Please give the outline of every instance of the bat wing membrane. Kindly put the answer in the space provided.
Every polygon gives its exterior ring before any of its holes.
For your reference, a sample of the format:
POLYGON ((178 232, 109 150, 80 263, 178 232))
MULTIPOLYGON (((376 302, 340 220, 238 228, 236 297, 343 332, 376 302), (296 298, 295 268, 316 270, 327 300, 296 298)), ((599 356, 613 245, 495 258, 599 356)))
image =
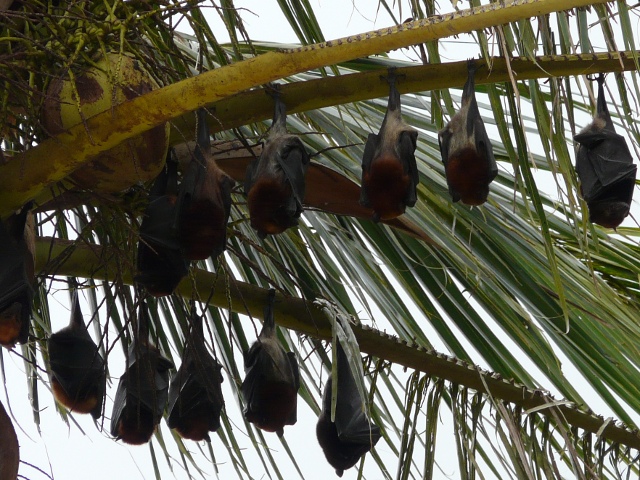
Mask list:
MULTIPOLYGON (((626 183, 633 184, 635 179, 637 167, 633 164, 633 159, 624 138, 613 132, 604 130, 596 133, 585 133, 576 135, 575 140, 581 144, 577 155, 576 168, 581 184, 583 198, 588 201, 596 200, 603 195, 610 196, 609 188, 619 189, 626 183)), ((630 204, 634 186, 630 187, 630 196, 627 187, 620 201, 624 201, 627 197, 630 204)))
POLYGON ((409 174, 410 183, 404 202, 406 206, 413 207, 417 201, 416 189, 419 182, 419 175, 415 156, 415 152, 417 141, 418 132, 414 130, 408 130, 401 132, 399 142, 399 157, 404 163, 404 171, 409 174))
MULTIPOLYGON (((365 177, 369 174, 372 162, 380 142, 380 136, 377 134, 369 134, 365 146, 362 161, 362 184, 364 184, 365 177)), ((370 207, 370 203, 367 192, 361 187, 360 204, 366 207, 370 207)))
POLYGON ((291 215, 298 215, 302 210, 302 203, 304 199, 305 191, 305 176, 309 161, 309 156, 300 139, 292 136, 286 142, 276 157, 277 162, 291 186, 294 198, 292 204, 287 207, 291 215))

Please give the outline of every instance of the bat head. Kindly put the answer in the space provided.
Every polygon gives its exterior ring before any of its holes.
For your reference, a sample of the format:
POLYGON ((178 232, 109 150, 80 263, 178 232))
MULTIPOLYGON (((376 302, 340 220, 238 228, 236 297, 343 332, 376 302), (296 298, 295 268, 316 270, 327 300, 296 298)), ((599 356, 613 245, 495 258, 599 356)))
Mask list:
POLYGON ((364 455, 370 451, 372 447, 372 443, 354 442, 344 441, 339 438, 338 432, 335 423, 330 421, 330 416, 323 412, 319 417, 316 427, 316 434, 318 441, 329 464, 334 468, 338 477, 342 477, 344 471, 354 466, 360 459, 364 455))
POLYGON ((375 159, 368 171, 363 173, 362 188, 366 191, 369 206, 373 209, 378 219, 385 220, 393 219, 405 212, 407 192, 411 185, 410 175, 405 170, 403 163, 400 158, 390 152, 386 153, 375 159))
POLYGON ((590 222, 595 223, 604 227, 614 229, 618 227, 628 215, 630 209, 628 203, 621 201, 604 200, 606 201, 596 201, 588 203, 589 215, 590 222))
POLYGON ((254 183, 248 194, 248 204, 251 226, 262 236, 278 234, 293 226, 297 225, 300 214, 290 184, 281 177, 271 176, 263 176, 254 183))
POLYGON ((9 304, 4 310, 0 311, 0 345, 8 349, 13 348, 17 342, 24 343, 28 340, 28 327, 30 311, 26 306, 31 304, 31 300, 28 292, 24 292, 15 302, 9 304))

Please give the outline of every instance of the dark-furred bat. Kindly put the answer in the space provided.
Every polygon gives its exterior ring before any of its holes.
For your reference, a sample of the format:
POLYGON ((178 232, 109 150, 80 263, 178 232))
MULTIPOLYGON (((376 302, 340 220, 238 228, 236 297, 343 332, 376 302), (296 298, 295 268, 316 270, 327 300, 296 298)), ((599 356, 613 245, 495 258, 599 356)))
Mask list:
POLYGON ((394 69, 389 69, 386 79, 390 88, 387 110, 379 134, 369 134, 365 146, 362 162, 362 175, 360 204, 374 210, 373 221, 390 220, 404 213, 407 206, 413 207, 417 201, 416 190, 419 180, 419 176, 415 156, 415 152, 418 132, 402 120, 400 94, 396 87, 397 76, 394 69))
POLYGON ((148 293, 157 297, 171 294, 181 280, 188 272, 188 261, 183 257, 180 243, 174 226, 177 213, 177 162, 173 157, 174 153, 172 149, 168 153, 165 167, 155 180, 149 195, 149 204, 145 210, 140 229, 140 239, 138 243, 137 262, 138 273, 135 278, 136 282, 145 287, 148 293))
POLYGON ((299 388, 299 371, 297 361, 293 352, 286 352, 277 338, 273 309, 275 290, 271 289, 268 295, 268 301, 264 311, 264 323, 258 338, 244 355, 245 377, 241 389, 245 404, 243 412, 246 420, 267 432, 277 432, 278 436, 282 436, 284 425, 294 425, 297 420, 297 392, 299 388))
POLYGON ((332 386, 332 377, 328 380, 323 395, 322 410, 317 423, 316 430, 318 441, 330 465, 336 469, 336 473, 340 478, 344 471, 354 466, 378 441, 381 435, 378 427, 370 422, 364 411, 364 402, 356 386, 345 352, 338 340, 337 345, 337 369, 338 381, 335 411, 335 422, 331 422, 332 386))
POLYGON ((82 317, 77 291, 73 292, 72 307, 69 325, 61 330, 51 335, 48 341, 48 350, 51 369, 51 383, 54 396, 58 402, 74 412, 85 414, 90 412, 94 419, 98 419, 101 415, 105 392, 105 363, 99 352, 98 347, 89 334, 82 317))
POLYGON ((29 203, 5 222, 0 222, 0 345, 10 349, 14 346, 16 342, 25 343, 28 339, 29 325, 34 291, 33 286, 35 279, 35 220, 30 210, 33 204, 29 203))
POLYGON ((492 148, 491 142, 488 136, 476 101, 474 80, 477 67, 474 60, 468 60, 468 78, 463 88, 462 103, 460 110, 453 116, 447 126, 439 132, 438 138, 448 186, 453 202, 462 201, 465 205, 476 206, 485 203, 489 193, 489 184, 494 180, 498 171, 492 148))
POLYGON ((207 112, 200 108, 197 113, 197 132, 196 145, 191 159, 186 169, 180 186, 178 202, 178 233, 184 256, 191 260, 201 260, 218 256, 226 249, 226 229, 231 207, 231 190, 236 183, 219 168, 211 156, 210 131, 206 120, 207 112))
POLYGON ((129 347, 127 358, 127 367, 119 382, 115 398, 111 420, 111 435, 129 444, 140 445, 148 442, 153 434, 161 418, 167 402, 169 382, 169 369, 174 367, 171 361, 161 355, 157 347, 151 343, 148 334, 148 314, 144 300, 139 307, 138 331, 137 336, 129 347))
POLYGON ((221 386, 223 379, 221 372, 222 367, 207 350, 204 340, 202 317, 196 313, 195 305, 192 305, 191 318, 191 333, 185 343, 185 348, 181 365, 176 375, 172 380, 169 391, 169 414, 167 422, 170 428, 175 429, 181 437, 196 441, 206 440, 210 442, 209 432, 215 432, 220 426, 220 416, 224 403, 221 386))
POLYGON ((617 228, 628 214, 632 200, 637 169, 624 137, 616 133, 607 105, 604 93, 604 74, 598 76, 598 89, 597 112, 594 121, 573 138, 579 143, 576 161, 576 171, 580 180, 582 196, 587 203, 590 221, 607 228, 617 228))
POLYGON ((298 225, 298 220, 303 210, 302 204, 305 194, 305 177, 310 158, 300 138, 287 132, 286 125, 286 108, 277 89, 273 94, 275 101, 275 109, 270 132, 263 149, 261 156, 249 165, 245 174, 244 191, 247 197, 251 225, 262 239, 269 234, 273 235, 281 233, 290 227, 298 225))

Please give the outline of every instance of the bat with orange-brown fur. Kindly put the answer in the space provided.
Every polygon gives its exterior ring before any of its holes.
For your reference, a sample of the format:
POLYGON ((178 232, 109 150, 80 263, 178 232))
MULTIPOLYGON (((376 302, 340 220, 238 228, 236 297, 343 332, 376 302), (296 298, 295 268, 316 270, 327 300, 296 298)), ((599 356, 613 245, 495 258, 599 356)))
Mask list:
POLYGON ((0 345, 11 349, 17 342, 24 343, 28 340, 28 336, 33 296, 33 286, 35 279, 35 220, 31 211, 31 202, 4 222, 0 222, 0 345))
POLYGON ((498 171, 491 144, 484 123, 480 114, 475 95, 475 74, 477 66, 474 60, 468 60, 468 77, 463 89, 462 102, 461 108, 451 119, 447 126, 438 133, 438 138, 448 186, 453 202, 460 201, 466 205, 477 206, 486 202, 489 192, 489 186, 496 176, 498 171))
POLYGON ((155 431, 159 423, 168 400, 169 374, 169 369, 174 368, 173 363, 162 355, 159 350, 149 339, 148 321, 149 321, 146 303, 142 301, 139 308, 138 329, 137 336, 128 348, 127 367, 119 382, 114 401, 110 431, 112 436, 126 443, 134 445, 140 445, 148 442, 155 431))
POLYGON ((310 160, 304 145, 299 137, 288 133, 286 127, 286 107, 280 98, 280 92, 276 89, 272 95, 275 99, 275 110, 270 132, 260 157, 251 163, 246 170, 244 188, 247 199, 251 225, 261 238, 281 233, 292 226, 296 226, 303 209, 303 201, 305 193, 305 176, 310 160))
POLYGON ((57 401, 74 412, 85 414, 90 413, 94 419, 98 419, 101 415, 105 392, 106 373, 104 360, 100 354, 98 347, 89 334, 82 317, 77 291, 73 292, 71 318, 68 326, 50 336, 48 343, 49 362, 51 369, 51 381, 53 394, 57 401))
POLYGON ((245 371, 246 375, 241 387, 242 394, 245 403, 244 412, 245 419, 263 430, 270 432, 277 432, 278 436, 283 436, 284 425, 294 425, 297 420, 297 392, 300 386, 298 365, 294 352, 286 352, 277 338, 273 309, 275 290, 271 289, 268 295, 268 301, 265 308, 263 328, 258 337, 244 357, 245 371))
POLYGON ((387 110, 379 134, 369 134, 365 146, 362 162, 362 175, 360 204, 374 210, 373 221, 393 219, 405 212, 406 207, 413 207, 417 200, 416 188, 419 182, 419 175, 415 155, 418 132, 403 121, 400 94, 396 86, 397 76, 394 69, 390 69, 386 78, 390 88, 387 110))
POLYGON ((236 182, 219 168, 211 156, 211 143, 206 110, 201 108, 197 113, 197 128, 196 145, 190 161, 186 168, 180 187, 178 198, 177 229, 184 256, 190 260, 203 260, 210 257, 217 258, 226 248, 226 230, 231 208, 231 191, 236 182))
POLYGON ((207 350, 204 340, 203 323, 202 317, 196 313, 195 303, 191 306, 191 334, 187 339, 181 365, 170 386, 169 393, 168 424, 170 428, 175 429, 181 437, 196 441, 206 440, 210 442, 209 432, 215 432, 220 426, 220 417, 224 404, 221 385, 224 380, 221 373, 222 367, 207 350))

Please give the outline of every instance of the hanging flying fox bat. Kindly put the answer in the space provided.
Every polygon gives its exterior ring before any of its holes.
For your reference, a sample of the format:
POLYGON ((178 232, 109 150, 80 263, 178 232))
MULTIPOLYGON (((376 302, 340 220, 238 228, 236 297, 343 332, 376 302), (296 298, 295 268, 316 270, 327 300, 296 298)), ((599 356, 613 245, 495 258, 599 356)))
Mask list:
POLYGON ((582 196, 587 203, 590 221, 607 228, 617 228, 629 213, 633 195, 637 168, 624 138, 617 134, 609 113, 604 93, 604 74, 598 76, 598 89, 597 112, 594 121, 573 138, 579 143, 576 161, 576 171, 580 180, 582 196))
POLYGON ((407 206, 413 207, 417 201, 416 190, 419 180, 419 176, 415 156, 415 152, 418 132, 402 120, 400 94, 396 87, 397 76, 394 69, 389 69, 386 79, 390 88, 387 110, 379 134, 369 134, 365 146, 362 163, 362 175, 360 205, 374 209, 373 221, 390 220, 404 213, 407 206))
POLYGON ((138 273, 135 277, 135 281, 146 288, 147 292, 156 297, 170 295, 183 277, 187 274, 189 263, 183 256, 180 244, 174 226, 177 210, 177 162, 174 158, 174 151, 170 148, 165 167, 155 180, 149 195, 150 202, 145 211, 140 230, 140 239, 138 243, 137 264, 138 273))
POLYGON ((221 386, 223 379, 221 372, 222 366, 210 355, 205 346, 202 319, 196 312, 195 305, 192 305, 191 316, 191 333, 186 343, 182 363, 176 375, 172 380, 169 391, 169 414, 167 422, 170 428, 175 429, 181 437, 196 441, 205 440, 210 443, 209 432, 215 432, 220 426, 220 416, 224 403, 221 386))
POLYGON ((286 107, 280 98, 280 94, 276 86, 276 90, 272 95, 275 100, 275 110, 270 132, 260 156, 249 165, 245 173, 244 192, 247 197, 251 226, 256 230, 260 238, 281 233, 290 227, 298 225, 298 220, 303 210, 302 204, 305 194, 305 176, 310 160, 309 156, 300 138, 287 132, 286 125, 286 107))
POLYGON ((171 361, 161 355, 157 347, 150 342, 148 335, 148 319, 147 306, 142 301, 139 311, 139 327, 137 336, 129 347, 127 358, 127 367, 119 382, 114 402, 111 424, 111 435, 129 444, 140 445, 148 442, 153 434, 161 418, 167 402, 169 381, 169 374, 168 370, 174 367, 171 361))
POLYGON ((317 422, 316 431, 318 441, 330 465, 336 469, 336 473, 340 478, 344 471, 352 467, 377 443, 381 436, 379 427, 371 423, 365 414, 363 408, 364 402, 357 388, 345 353, 341 345, 337 341, 337 367, 338 381, 335 414, 335 422, 331 422, 332 384, 330 377, 324 389, 322 411, 317 422))
POLYGON ((70 321, 68 326, 50 336, 48 343, 49 360, 51 368, 51 383, 54 396, 58 402, 74 412, 85 414, 89 412, 96 421, 100 417, 105 394, 105 384, 106 380, 105 363, 95 343, 89 334, 82 317, 77 291, 73 291, 72 308, 70 321))
POLYGON ((275 432, 282 437, 284 425, 294 425, 297 420, 297 392, 299 388, 299 371, 297 361, 293 352, 286 352, 277 338, 273 309, 275 290, 269 289, 268 301, 264 311, 264 321, 262 330, 258 337, 244 357, 244 361, 246 377, 241 385, 241 389, 245 404, 244 411, 245 419, 265 431, 275 432))
POLYGON ((226 229, 231 207, 231 190, 236 183, 219 168, 211 156, 210 131, 206 120, 207 110, 200 108, 197 113, 197 137, 194 152, 184 174, 178 197, 178 219, 177 223, 178 233, 184 256, 190 260, 201 260, 211 257, 216 258, 226 249, 226 229))
POLYGON ((488 136, 476 101, 474 80, 477 67, 474 60, 468 60, 468 78, 463 88, 462 103, 461 109, 453 116, 447 126, 439 132, 438 138, 448 186, 453 202, 462 201, 465 205, 476 206, 485 203, 489 193, 489 184, 494 180, 498 171, 492 148, 491 142, 488 136))
POLYGON ((10 349, 18 342, 25 343, 28 339, 28 335, 33 296, 33 286, 35 279, 35 220, 30 210, 32 205, 30 201, 17 213, 13 215, 5 222, 0 222, 0 345, 10 349))

